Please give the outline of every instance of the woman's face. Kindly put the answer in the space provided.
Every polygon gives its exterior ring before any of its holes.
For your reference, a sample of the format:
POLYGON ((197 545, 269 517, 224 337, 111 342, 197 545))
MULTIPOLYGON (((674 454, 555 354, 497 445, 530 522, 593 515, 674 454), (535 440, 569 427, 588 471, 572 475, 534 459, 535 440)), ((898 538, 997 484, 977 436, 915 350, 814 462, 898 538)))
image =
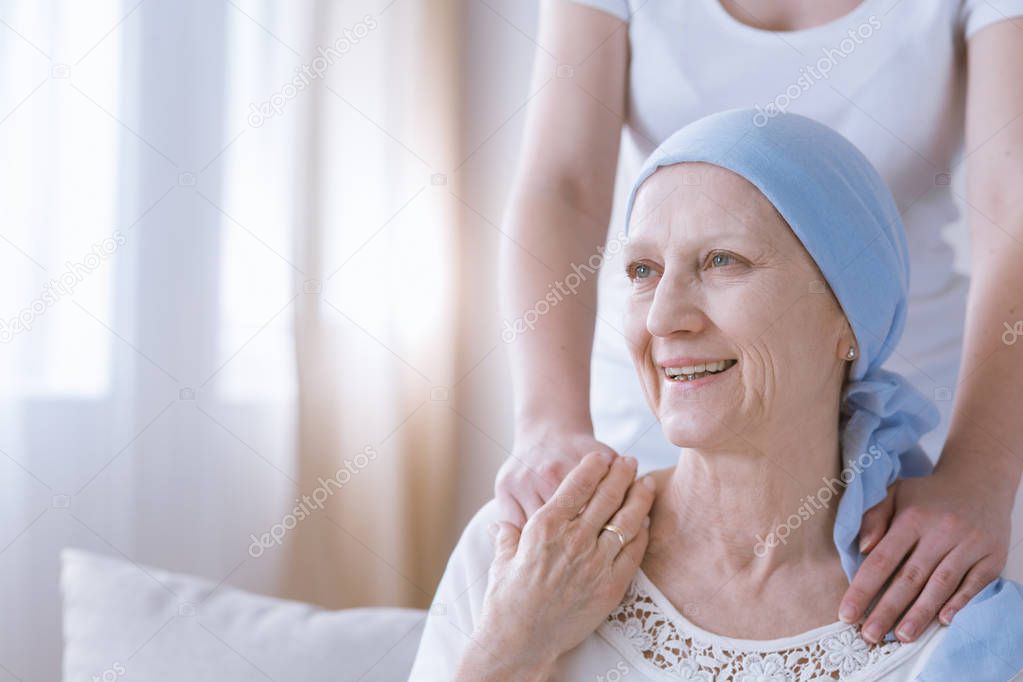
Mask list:
POLYGON ((630 352, 648 401, 669 440, 680 447, 709 447, 757 434, 769 436, 798 428, 814 410, 836 411, 846 368, 842 357, 853 337, 842 311, 811 257, 777 211, 755 186, 731 171, 706 163, 683 163, 660 168, 644 182, 635 200, 624 262, 632 287, 625 310, 625 330, 630 352), (675 374, 685 367, 719 360, 736 361, 722 372, 689 382, 675 374))

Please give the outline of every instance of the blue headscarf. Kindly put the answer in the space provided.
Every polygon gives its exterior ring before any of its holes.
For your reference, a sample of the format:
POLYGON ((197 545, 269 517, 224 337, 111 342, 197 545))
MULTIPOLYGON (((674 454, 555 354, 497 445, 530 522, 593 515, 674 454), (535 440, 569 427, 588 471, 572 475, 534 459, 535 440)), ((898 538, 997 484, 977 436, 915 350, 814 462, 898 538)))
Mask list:
MULTIPOLYGON (((783 113, 758 126, 754 109, 734 109, 704 117, 675 132, 646 159, 629 195, 625 217, 626 233, 639 187, 660 167, 683 162, 706 162, 732 171, 756 186, 781 214, 815 262, 834 293, 856 337, 859 352, 841 396, 841 425, 842 481, 847 483, 838 505, 833 537, 845 572, 850 582, 863 560, 857 543, 863 514, 886 497, 887 489, 897 478, 929 475, 934 467, 919 443, 921 436, 937 426, 941 418, 936 406, 899 374, 881 368, 900 340, 906 320, 910 265, 903 224, 892 193, 871 163, 852 143, 831 128, 799 114, 783 113)), ((971 606, 985 595, 1006 594, 1023 604, 1018 584, 1003 584, 998 579, 971 601, 971 606)), ((1023 634, 1023 614, 1017 620, 1016 643, 1023 634)), ((969 619, 964 608, 952 623, 969 619)))

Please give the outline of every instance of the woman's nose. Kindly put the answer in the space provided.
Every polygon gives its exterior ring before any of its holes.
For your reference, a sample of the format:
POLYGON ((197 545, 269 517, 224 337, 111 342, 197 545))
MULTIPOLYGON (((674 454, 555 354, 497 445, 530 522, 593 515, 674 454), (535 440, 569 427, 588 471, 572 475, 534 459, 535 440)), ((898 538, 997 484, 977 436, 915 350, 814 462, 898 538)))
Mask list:
POLYGON ((650 335, 665 337, 680 331, 701 331, 706 323, 702 300, 695 282, 692 278, 662 277, 654 293, 653 300, 647 316, 647 327, 650 335))

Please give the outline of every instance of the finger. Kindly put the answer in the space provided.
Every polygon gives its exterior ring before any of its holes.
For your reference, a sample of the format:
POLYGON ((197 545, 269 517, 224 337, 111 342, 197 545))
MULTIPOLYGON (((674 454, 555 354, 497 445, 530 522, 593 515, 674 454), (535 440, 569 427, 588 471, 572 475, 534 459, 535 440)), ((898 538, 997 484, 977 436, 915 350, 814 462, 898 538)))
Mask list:
POLYGON ((636 468, 636 459, 631 457, 618 457, 613 463, 606 476, 600 482, 579 518, 582 523, 590 528, 599 529, 603 527, 622 504, 626 493, 635 476, 636 468))
POLYGON ((520 492, 519 503, 526 517, 526 522, 538 509, 543 506, 544 502, 536 491, 530 488, 520 492))
MULTIPOLYGON (((610 523, 621 528, 627 545, 634 538, 641 528, 643 522, 648 516, 654 500, 654 479, 648 475, 635 481, 630 485, 624 503, 611 519, 610 523)), ((624 547, 614 532, 601 532, 598 538, 598 543, 609 558, 616 556, 624 547)))
POLYGON ((567 473, 567 468, 564 463, 557 461, 547 461, 540 465, 539 469, 536 476, 536 490, 543 503, 548 501, 554 494, 567 473))
POLYGON ((570 520, 575 517, 579 510, 592 496, 611 465, 612 454, 596 451, 586 455, 566 476, 551 499, 546 502, 537 514, 549 514, 561 520, 570 520))
POLYGON ((912 524, 895 522, 882 539, 861 564, 842 599, 839 611, 839 618, 846 623, 857 622, 868 606, 914 545, 919 537, 912 524))
POLYGON ((939 610, 955 592, 975 561, 962 546, 957 546, 942 559, 931 575, 919 596, 909 611, 900 621, 896 629, 896 634, 901 641, 911 641, 930 624, 939 610))
POLYGON ((895 492, 896 484, 889 487, 885 498, 876 505, 868 510, 863 516, 860 533, 860 541, 859 548, 862 553, 868 553, 884 535, 889 528, 894 510, 895 492))
POLYGON ((935 568, 953 547, 949 543, 936 543, 928 538, 922 538, 913 551, 900 568, 865 622, 862 631, 864 639, 872 643, 879 642, 884 635, 891 630, 899 616, 917 599, 935 568))
POLYGON ((526 518, 526 514, 518 502, 512 494, 500 489, 497 492, 497 500, 500 513, 500 518, 521 528, 525 524, 526 518))
POLYGON ((1000 571, 999 565, 994 556, 990 555, 970 568, 959 588, 941 611, 939 615, 939 620, 946 625, 950 624, 956 613, 960 610, 975 596, 999 575, 1000 571))
POLYGON ((521 532, 519 528, 505 521, 497 521, 487 530, 492 532, 495 544, 495 552, 494 561, 507 561, 514 557, 516 553, 521 532))
POLYGON ((644 517, 641 527, 635 537, 622 548, 615 558, 612 567, 613 579, 617 581, 631 579, 641 564, 647 548, 649 539, 649 517, 644 517))

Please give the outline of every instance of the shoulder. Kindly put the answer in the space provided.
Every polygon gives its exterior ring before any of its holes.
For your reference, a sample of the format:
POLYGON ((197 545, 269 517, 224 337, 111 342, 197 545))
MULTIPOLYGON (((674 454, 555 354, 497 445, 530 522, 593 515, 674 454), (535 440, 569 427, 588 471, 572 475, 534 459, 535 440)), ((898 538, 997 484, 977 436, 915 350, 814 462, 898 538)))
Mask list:
POLYGON ((490 523, 499 519, 500 515, 496 500, 492 499, 476 512, 464 529, 449 559, 430 606, 409 680, 431 680, 452 679, 465 646, 469 642, 482 608, 488 581, 489 568, 494 555, 494 547, 487 530, 490 523))
POLYGON ((502 516, 496 499, 492 498, 475 513, 464 528, 458 541, 449 558, 438 592, 438 598, 442 598, 441 593, 445 593, 449 598, 454 595, 462 595, 469 603, 470 609, 474 614, 481 603, 487 582, 487 575, 495 553, 493 541, 488 531, 490 524, 499 520, 502 516))
POLYGON ((460 551, 477 562, 485 562, 488 566, 493 559, 494 553, 493 542, 487 527, 501 519, 501 513, 496 498, 491 498, 471 518, 464 529, 454 552, 460 551))

